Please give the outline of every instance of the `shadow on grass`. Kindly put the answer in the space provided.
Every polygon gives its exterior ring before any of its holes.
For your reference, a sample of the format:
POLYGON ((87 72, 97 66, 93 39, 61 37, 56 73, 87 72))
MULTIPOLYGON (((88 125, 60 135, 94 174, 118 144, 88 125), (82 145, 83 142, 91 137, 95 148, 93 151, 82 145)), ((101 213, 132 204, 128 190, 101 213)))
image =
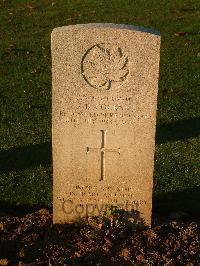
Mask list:
MULTIPOLYGON (((12 204, 4 201, 0 201, 0 216, 8 215, 15 216, 19 216, 17 217, 23 216, 27 214, 35 212, 43 208, 44 208, 44 205, 27 205, 29 204, 18 205, 12 204)), ((46 206, 45 206, 48 210, 52 212, 52 209, 46 206)))
MULTIPOLYGON (((43 166, 49 166, 51 163, 51 156, 52 152, 51 149, 51 145, 50 141, 45 143, 38 144, 15 148, 8 150, 0 150, 0 162, 1 160, 0 169, 0 174, 9 172, 14 171, 22 170, 36 167, 40 165, 43 166)), ((157 130, 156 141, 157 144, 179 140, 186 140, 189 138, 196 137, 200 135, 200 119, 195 118, 193 119, 185 120, 172 123, 168 124, 162 124, 157 126, 157 130)))
POLYGON ((175 212, 180 212, 185 213, 191 216, 192 217, 199 216, 200 214, 200 188, 192 188, 194 189, 180 190, 182 191, 170 192, 162 193, 162 195, 154 195, 153 200, 153 212, 158 213, 156 214, 164 215, 169 214, 175 212))
POLYGON ((5 173, 7 173, 13 171, 18 171, 22 170, 36 167, 41 165, 42 166, 49 166, 51 163, 51 145, 50 141, 45 143, 25 146, 23 147, 19 147, 8 150, 0 150, 0 161, 2 162, 0 166, 0 174, 5 173))
POLYGON ((163 143, 175 141, 180 140, 186 140, 190 138, 198 137, 200 134, 200 118, 194 118, 192 119, 184 120, 166 124, 163 124, 157 125, 156 138, 156 144, 163 144, 163 143))
MULTIPOLYGON (((51 149, 51 145, 50 141, 45 143, 25 146, 26 147, 19 147, 8 150, 0 150, 0 174, 4 174, 8 173, 12 171, 17 171, 21 170, 28 169, 40 166, 50 166, 52 158, 51 157, 52 152, 51 149)), ((153 201, 154 203, 154 211, 161 213, 168 213, 174 211, 181 211, 186 212, 192 214, 190 215, 200 214, 200 189, 192 189, 194 190, 181 191, 172 193, 162 194, 162 196, 155 196, 153 201)), ((156 144, 161 144, 167 142, 175 141, 180 140, 186 140, 190 138, 200 136, 200 119, 193 119, 185 120, 168 124, 162 124, 157 126, 156 144)), ((34 207, 26 206, 13 206, 6 203, 0 202, 0 206, 2 211, 12 212, 12 211, 21 213, 26 212, 31 212, 41 207, 39 206, 34 207)))

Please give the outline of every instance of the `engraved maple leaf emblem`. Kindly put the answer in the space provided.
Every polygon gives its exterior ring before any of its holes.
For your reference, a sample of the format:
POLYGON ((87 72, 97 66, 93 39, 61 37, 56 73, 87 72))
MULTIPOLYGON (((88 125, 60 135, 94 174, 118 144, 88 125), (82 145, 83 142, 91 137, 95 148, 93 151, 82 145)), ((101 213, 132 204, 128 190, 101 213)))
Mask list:
POLYGON ((83 57, 82 64, 82 74, 87 83, 91 86, 97 88, 110 89, 113 82, 123 82, 129 74, 128 63, 128 58, 123 52, 121 48, 117 47, 108 47, 104 44, 97 44, 88 50, 83 57))

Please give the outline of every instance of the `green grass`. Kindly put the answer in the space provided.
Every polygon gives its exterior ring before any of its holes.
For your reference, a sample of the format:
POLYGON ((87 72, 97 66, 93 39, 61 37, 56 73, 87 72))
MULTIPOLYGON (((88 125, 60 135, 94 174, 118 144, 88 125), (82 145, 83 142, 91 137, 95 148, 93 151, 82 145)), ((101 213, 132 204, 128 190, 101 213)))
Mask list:
POLYGON ((170 212, 179 210, 195 214, 200 214, 200 161, 199 157, 200 113, 199 103, 200 75, 200 4, 199 0, 76 0, 47 0, 29 1, 21 0, 5 1, 1 0, 0 5, 0 117, 1 122, 0 139, 0 199, 1 205, 8 206, 27 205, 31 206, 38 205, 52 206, 51 145, 51 70, 50 35, 53 28, 69 24, 106 22, 137 25, 160 30, 162 38, 159 88, 157 125, 157 138, 154 183, 154 207, 156 211, 170 212), (176 36, 175 32, 187 32, 182 36, 176 36))

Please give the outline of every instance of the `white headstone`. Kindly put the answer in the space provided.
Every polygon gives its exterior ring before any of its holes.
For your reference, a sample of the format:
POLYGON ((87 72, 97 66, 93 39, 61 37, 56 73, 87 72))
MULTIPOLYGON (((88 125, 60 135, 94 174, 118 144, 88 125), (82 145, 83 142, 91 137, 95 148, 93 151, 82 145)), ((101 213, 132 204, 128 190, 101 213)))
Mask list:
POLYGON ((54 223, 61 223, 78 221, 87 216, 100 215, 114 205, 135 217, 135 222, 150 225, 151 219, 153 174, 155 139, 156 111, 160 49, 160 35, 149 30, 132 26, 108 24, 87 24, 62 27, 54 29, 52 33, 52 64, 53 86, 53 217, 54 223))

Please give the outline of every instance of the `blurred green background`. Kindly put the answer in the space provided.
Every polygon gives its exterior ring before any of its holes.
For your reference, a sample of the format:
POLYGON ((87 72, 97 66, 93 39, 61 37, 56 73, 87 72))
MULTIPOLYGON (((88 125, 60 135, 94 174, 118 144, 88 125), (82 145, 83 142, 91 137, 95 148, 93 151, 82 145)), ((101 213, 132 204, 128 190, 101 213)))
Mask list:
POLYGON ((6 210, 10 208, 41 206, 52 207, 51 141, 51 68, 50 35, 53 28, 66 25, 84 23, 110 23, 131 24, 160 30, 162 38, 158 103, 156 148, 154 180, 154 211, 166 214, 175 211, 183 211, 195 216, 200 214, 200 158, 199 154, 200 150, 200 98, 200 0, 73 0, 44 0, 36 1, 14 0, 0 0, 0 118, 1 122, 0 135, 0 206, 6 210))

